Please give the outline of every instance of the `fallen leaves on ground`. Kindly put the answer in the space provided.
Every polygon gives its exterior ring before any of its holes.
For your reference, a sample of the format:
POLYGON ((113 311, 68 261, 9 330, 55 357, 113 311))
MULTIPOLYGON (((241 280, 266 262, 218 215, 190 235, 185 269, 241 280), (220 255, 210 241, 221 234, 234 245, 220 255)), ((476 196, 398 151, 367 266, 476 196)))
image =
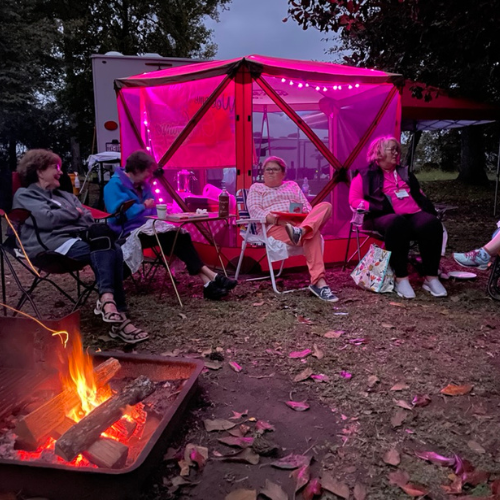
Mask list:
POLYGON ((409 403, 403 400, 399 400, 393 399, 393 400, 397 407, 398 406, 405 409, 410 410, 414 409, 413 408, 413 406, 409 403))
POLYGON ((221 361, 211 360, 204 360, 204 363, 205 367, 211 370, 219 370, 221 367, 222 369, 223 364, 221 361))
POLYGON ((208 458, 208 448, 189 443, 186 446, 184 454, 184 459, 190 466, 192 463, 196 463, 199 469, 203 469, 208 458))
POLYGON ((242 448, 246 448, 251 447, 255 439, 251 437, 238 437, 228 436, 226 437, 218 438, 218 441, 229 446, 242 448))
POLYGON ((395 414, 392 416, 391 421, 391 425, 394 427, 400 427, 403 423, 407 416, 407 413, 403 410, 397 410, 395 414))
POLYGON ((295 351, 290 353, 289 356, 290 358, 295 359, 299 359, 304 358, 312 354, 312 350, 310 349, 306 349, 302 351, 295 351))
POLYGON ((469 384, 461 385, 450 384, 444 388, 440 391, 443 394, 451 396, 456 396, 463 395, 467 394, 472 390, 473 386, 469 384))
POLYGON ((480 444, 475 441, 471 440, 467 442, 468 447, 473 451, 479 454, 484 454, 486 451, 480 444))
POLYGON ((390 329, 395 329, 395 326, 391 324, 387 323, 381 323, 381 325, 383 328, 390 329))
POLYGON ((349 489, 348 485, 344 482, 336 479, 328 472, 324 472, 322 476, 321 483, 322 487, 332 493, 344 499, 349 499, 349 489))
POLYGON ((232 409, 233 416, 228 418, 231 420, 237 420, 243 417, 248 415, 248 409, 243 412, 236 412, 233 410, 232 409))
POLYGON ((427 495, 429 489, 425 487, 425 486, 414 483, 409 483, 407 484, 399 487, 407 494, 412 497, 417 497, 427 495))
POLYGON ((365 500, 367 497, 367 492, 366 488, 363 484, 359 483, 356 483, 354 487, 353 496, 354 494, 354 500, 365 500))
POLYGON ((305 369, 294 377, 293 381, 296 382, 300 382, 305 380, 309 378, 313 373, 313 369, 309 367, 305 369))
POLYGON ((324 354, 322 350, 315 344, 313 344, 313 349, 312 356, 315 357, 320 360, 324 358, 324 354))
POLYGON ((343 370, 338 374, 343 378, 347 379, 351 379, 352 378, 352 374, 350 372, 343 370))
POLYGON ((260 491, 260 494, 265 496, 271 500, 288 500, 288 496, 282 488, 278 484, 274 483, 267 479, 266 480, 265 488, 260 491))
POLYGON ((383 457, 383 461, 387 464, 395 466, 399 465, 401 461, 401 458, 399 452, 394 448, 392 448, 385 453, 383 457))
POLYGON ((429 395, 426 394, 422 395, 418 395, 418 394, 413 397, 412 401, 412 405, 415 407, 423 407, 428 406, 431 402, 432 401, 429 395))
POLYGON ((406 471, 402 470, 395 470, 397 471, 390 472, 388 475, 390 484, 395 485, 400 487, 406 485, 409 481, 410 476, 409 475, 406 471))
POLYGON ((256 490, 239 489, 233 491, 227 495, 226 494, 225 500, 256 500, 257 498, 257 494, 256 490))
POLYGON ((304 401, 302 402, 291 401, 287 401, 285 404, 295 411, 299 411, 300 412, 308 410, 311 406, 304 401))
POLYGON ((236 372, 238 373, 242 371, 243 368, 237 363, 233 361, 231 362, 229 362, 229 366, 236 372))
POLYGON ((317 382, 321 383, 322 382, 329 382, 330 378, 327 375, 323 374, 312 374, 310 378, 317 382))
POLYGON ((295 483, 295 494, 301 489, 309 482, 310 478, 310 469, 309 465, 304 465, 290 473, 290 477, 294 479, 295 483))
POLYGON ((303 466, 308 466, 311 461, 311 457, 304 455, 291 454, 278 460, 271 463, 270 465, 276 468, 288 470, 299 468, 303 466))
POLYGON ((322 485, 319 479, 320 478, 312 478, 305 487, 302 494, 304 499, 305 500, 312 500, 316 495, 320 495, 322 491, 322 485))
POLYGON ((346 332, 342 330, 336 330, 334 331, 330 331, 326 332, 323 336, 326 338, 333 339, 337 339, 346 332))
POLYGON ((380 382, 380 380, 377 376, 373 375, 370 375, 368 378, 368 387, 372 388, 373 387, 378 383, 380 382))
POLYGON ((430 462, 434 464, 449 467, 453 467, 456 462, 456 457, 446 457, 430 451, 424 452, 418 452, 414 452, 417 457, 430 462))
POLYGON ((258 420, 256 423, 255 428, 255 432, 258 434, 262 434, 266 431, 273 431, 276 429, 273 425, 266 421, 262 420, 258 420))
POLYGON ((231 429, 237 425, 237 424, 228 420, 222 419, 216 419, 212 420, 207 418, 204 422, 205 429, 207 432, 227 430, 231 429))
POLYGON ((296 317, 299 323, 301 323, 305 324, 310 325, 314 324, 314 322, 308 318, 300 315, 296 317))
POLYGON ((259 455, 249 448, 245 448, 244 450, 235 454, 229 455, 223 455, 222 458, 226 461, 233 462, 248 463, 253 465, 257 465, 260 459, 259 455))

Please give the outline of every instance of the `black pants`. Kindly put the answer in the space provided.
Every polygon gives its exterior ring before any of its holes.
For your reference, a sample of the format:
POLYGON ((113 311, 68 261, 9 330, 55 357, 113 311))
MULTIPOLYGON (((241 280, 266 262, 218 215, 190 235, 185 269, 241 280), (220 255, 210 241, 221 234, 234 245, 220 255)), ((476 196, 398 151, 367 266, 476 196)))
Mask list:
POLYGON ((408 276, 407 266, 408 262, 408 255, 411 241, 417 241, 421 255, 424 275, 429 276, 437 276, 441 255, 443 235, 443 228, 441 223, 435 216, 423 211, 412 214, 399 215, 395 214, 388 214, 365 222, 364 228, 378 231, 383 237, 386 249, 392 252, 390 263, 397 277, 402 278, 408 276))
MULTIPOLYGON (((176 233, 178 233, 177 239, 174 251, 174 255, 184 262, 188 271, 189 275, 193 276, 199 274, 204 264, 201 259, 192 242, 190 234, 175 230, 162 233, 158 233, 158 238, 164 253, 168 257, 170 254, 176 233)), ((143 248, 151 248, 157 246, 157 240, 155 235, 140 234, 139 237, 143 248)))

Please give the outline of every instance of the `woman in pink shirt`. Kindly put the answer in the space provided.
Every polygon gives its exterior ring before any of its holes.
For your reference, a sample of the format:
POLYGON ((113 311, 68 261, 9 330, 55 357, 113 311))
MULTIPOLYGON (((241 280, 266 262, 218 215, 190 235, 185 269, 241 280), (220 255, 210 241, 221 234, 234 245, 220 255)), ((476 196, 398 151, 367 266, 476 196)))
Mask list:
POLYGON ((367 158, 370 164, 352 179, 349 196, 349 202, 353 210, 361 208, 366 211, 363 228, 378 231, 383 237, 386 249, 392 252, 390 263, 396 276, 395 289, 399 296, 410 299, 415 297, 415 293, 408 279, 408 255, 411 241, 418 241, 425 278, 422 288, 436 297, 445 297, 447 293, 437 276, 441 254, 443 233, 442 223, 437 219, 434 206, 421 190, 418 181, 408 168, 400 166, 401 144, 393 137, 379 137, 373 141, 369 148, 367 158))

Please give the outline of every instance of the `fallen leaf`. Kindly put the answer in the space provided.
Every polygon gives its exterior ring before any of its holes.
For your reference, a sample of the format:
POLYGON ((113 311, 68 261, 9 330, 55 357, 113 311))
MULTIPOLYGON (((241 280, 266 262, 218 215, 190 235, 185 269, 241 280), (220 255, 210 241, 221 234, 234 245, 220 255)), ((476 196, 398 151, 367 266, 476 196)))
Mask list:
POLYGON ((463 484, 461 476, 457 476, 453 474, 453 479, 451 484, 449 485, 441 485, 441 488, 448 494, 450 494, 457 495, 462 493, 462 488, 463 484))
POLYGON ((310 407, 305 401, 303 402, 287 401, 285 404, 294 410, 300 412, 308 410, 310 407))
POLYGON ((258 307, 264 305, 265 301, 261 301, 259 302, 253 303, 252 306, 254 307, 258 307))
POLYGON ((226 437, 218 438, 218 441, 229 446, 242 448, 246 448, 251 447, 255 439, 251 437, 238 437, 228 436, 226 437))
POLYGON ((393 391, 400 391, 404 390, 409 389, 409 385, 403 382, 399 382, 392 386, 390 390, 393 391))
POLYGON ((238 373, 242 371, 243 368, 237 363, 232 361, 233 362, 229 362, 229 366, 236 372, 238 373))
POLYGON ((409 475, 406 471, 400 470, 395 470, 397 471, 390 472, 388 475, 390 484, 392 484, 401 487, 407 484, 409 480, 410 476, 409 475))
POLYGON ((185 479, 181 476, 175 476, 171 481, 171 483, 172 487, 168 489, 171 493, 175 493, 181 486, 195 486, 196 484, 189 481, 185 479))
POLYGON ((337 339, 346 332, 342 330, 337 330, 335 331, 329 331, 324 334, 324 337, 327 338, 333 339, 337 339))
POLYGON ((398 307, 405 307, 404 304, 396 302, 389 302, 389 306, 390 305, 398 307))
POLYGON ((354 500, 365 500, 367 496, 367 492, 366 488, 363 484, 359 483, 356 483, 354 487, 354 491, 353 492, 354 496, 354 500))
POLYGON ((409 403, 403 400, 399 400, 393 399, 394 403, 398 406, 405 409, 412 410, 413 408, 413 406, 409 403))
POLYGON ((373 375, 372 375, 368 377, 368 386, 371 388, 375 386, 376 384, 380 382, 380 380, 377 376, 373 375))
POLYGON ((309 367, 305 369, 294 377, 293 381, 296 382, 300 382, 305 380, 309 378, 313 373, 313 369, 309 367))
POLYGON ((233 462, 248 463, 253 465, 257 465, 261 457, 250 448, 245 448, 240 452, 230 455, 224 455, 222 458, 226 461, 233 462))
POLYGON ((288 496, 281 487, 281 486, 266 479, 266 483, 264 489, 260 490, 260 494, 265 496, 271 500, 288 500, 288 496))
POLYGON ((303 455, 290 454, 278 460, 271 463, 270 465, 277 468, 287 470, 296 469, 306 465, 310 465, 311 457, 303 455))
POLYGON ((403 486, 399 486, 410 496, 413 497, 417 497, 425 495, 428 493, 428 489, 422 485, 409 483, 403 486))
POLYGON ((349 339, 349 343, 357 346, 365 344, 369 341, 368 340, 364 338, 357 338, 353 339, 349 339))
POLYGON ((248 410, 246 410, 243 412, 236 412, 233 410, 232 409, 233 416, 228 418, 231 420, 237 420, 243 417, 248 415, 248 410))
POLYGON ((299 315, 297 318, 298 322, 309 325, 314 324, 309 318, 299 315))
POLYGON ((187 454, 190 460, 196 464, 201 471, 205 465, 206 461, 208 458, 208 448, 195 445, 191 444, 187 444, 185 452, 185 460, 187 454))
POLYGON ((190 461, 183 460, 183 459, 178 461, 178 464, 180 468, 180 476, 189 476, 189 473, 190 461))
POLYGON ((448 457, 442 456, 434 452, 414 452, 417 457, 430 462, 434 464, 443 466, 448 467, 453 467, 456 462, 456 456, 450 458, 448 457))
POLYGON ((329 382, 330 378, 327 375, 323 374, 312 374, 310 378, 317 382, 329 382))
POLYGON ((266 431, 274 431, 275 427, 267 422, 262 420, 258 420, 256 423, 255 428, 255 432, 258 434, 262 434, 266 431))
POLYGON ((385 453, 383 457, 383 461, 387 464, 395 466, 399 465, 401 461, 401 458, 399 452, 394 448, 392 448, 385 453))
POLYGON ((468 447, 473 451, 479 454, 484 454, 486 451, 480 444, 475 441, 471 440, 467 442, 468 447))
POLYGON ((182 320, 186 320, 187 319, 187 315, 186 315, 183 313, 178 313, 178 315, 182 320))
POLYGON ((395 326, 391 324, 385 323, 381 323, 381 325, 383 328, 390 329, 395 329, 395 326))
MULTIPOLYGON (((491 473, 486 471, 477 470, 473 471, 464 472, 460 477, 463 483, 464 484, 468 484, 474 486, 488 482, 491 473)), ((491 486, 493 494, 498 494, 498 490, 496 493, 493 490, 493 483, 491 486)))
POLYGON ((295 494, 301 489, 309 482, 310 478, 310 470, 309 465, 304 465, 299 468, 294 470, 290 475, 295 481, 295 494))
POLYGON ((306 349, 302 351, 295 351, 290 353, 289 356, 291 358, 297 359, 302 358, 304 358, 312 354, 312 350, 310 349, 306 349))
POLYGON ((425 394, 423 395, 415 395, 412 400, 412 405, 415 407, 423 407, 427 406, 431 403, 431 399, 429 395, 425 394))
POLYGON ((99 337, 98 335, 98 340, 101 340, 105 342, 109 342, 115 340, 107 335, 100 335, 99 337))
POLYGON ((394 427, 400 427, 403 423, 406 418, 407 414, 405 411, 401 410, 397 410, 395 414, 392 416, 391 421, 391 425, 394 427))
POLYGON ((332 477, 331 473, 324 472, 322 476, 321 483, 322 487, 332 493, 342 498, 347 499, 349 498, 349 488, 347 484, 332 477))
POLYGON ((256 500, 257 498, 257 494, 256 490, 239 489, 231 492, 227 495, 225 496, 225 500, 256 500))
POLYGON ((205 419, 204 422, 205 430, 208 432, 226 430, 232 429, 237 424, 228 420, 220 419, 213 419, 215 420, 205 419))
POLYGON ((322 350, 315 344, 313 344, 313 349, 312 356, 315 357, 320 360, 324 358, 324 354, 322 350))
POLYGON ((352 374, 349 372, 343 370, 338 374, 342 377, 346 379, 350 379, 352 378, 352 374))
POLYGON ((322 485, 319 479, 320 478, 314 478, 309 481, 309 482, 304 489, 302 494, 304 499, 305 500, 312 500, 314 496, 319 495, 321 494, 322 490, 322 485))
POLYGON ((451 396, 456 396, 468 394, 472 389, 473 385, 468 384, 464 385, 460 385, 450 384, 444 388, 440 391, 443 394, 451 396))
POLYGON ((211 360, 205 360, 204 363, 205 367, 211 370, 217 370, 221 368, 222 368, 223 364, 221 361, 211 360))

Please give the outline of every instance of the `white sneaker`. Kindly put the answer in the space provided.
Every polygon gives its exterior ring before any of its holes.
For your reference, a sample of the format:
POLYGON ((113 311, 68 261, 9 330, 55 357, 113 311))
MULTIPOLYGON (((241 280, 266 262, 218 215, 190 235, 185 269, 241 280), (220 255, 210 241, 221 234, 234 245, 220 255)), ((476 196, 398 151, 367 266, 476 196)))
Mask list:
POLYGON ((400 297, 407 299, 411 299, 415 298, 415 293, 408 279, 403 279, 395 282, 395 291, 398 295, 400 297))
POLYGON ((427 291, 431 293, 434 297, 445 297, 447 296, 447 292, 446 290, 439 280, 440 279, 434 278, 436 279, 428 280, 426 279, 423 284, 422 288, 427 291))

